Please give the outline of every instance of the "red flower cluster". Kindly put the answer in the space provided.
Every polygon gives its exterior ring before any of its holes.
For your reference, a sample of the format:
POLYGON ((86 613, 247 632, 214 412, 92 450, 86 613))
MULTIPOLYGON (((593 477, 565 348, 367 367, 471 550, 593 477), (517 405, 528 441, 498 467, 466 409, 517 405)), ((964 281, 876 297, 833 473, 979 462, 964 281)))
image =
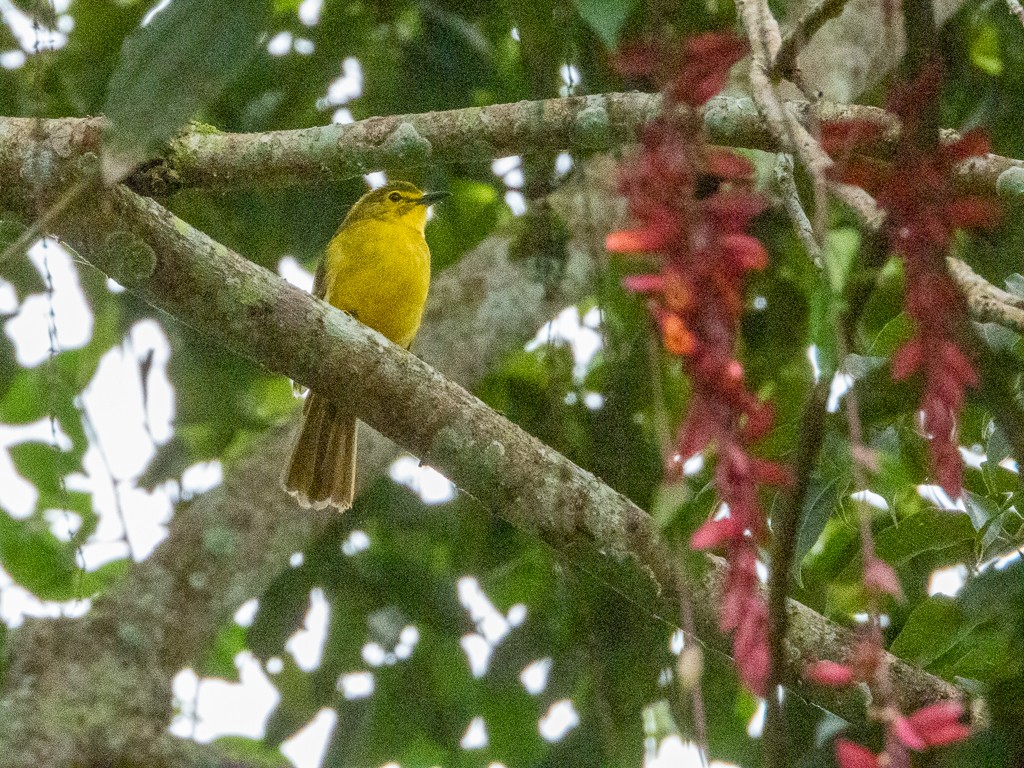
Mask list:
POLYGON ((887 745, 882 755, 876 755, 866 747, 841 738, 835 741, 836 758, 840 768, 896 768, 910 765, 908 750, 923 751, 929 748, 947 745, 966 739, 970 734, 970 728, 962 722, 964 707, 960 702, 947 700, 923 707, 911 715, 898 717, 889 724, 887 735, 887 745))
POLYGON ((930 439, 930 451, 936 480, 953 499, 960 496, 962 485, 962 462, 957 443, 957 417, 964 404, 966 388, 977 386, 977 375, 970 360, 957 341, 967 317, 964 298, 949 275, 945 263, 954 229, 995 226, 1000 219, 1000 208, 993 199, 958 194, 951 183, 952 169, 963 160, 988 152, 987 139, 975 131, 948 145, 918 146, 923 111, 939 97, 942 78, 941 62, 932 60, 915 80, 893 89, 887 107, 902 120, 902 136, 892 163, 882 163, 860 155, 838 156, 879 140, 883 129, 867 122, 855 121, 826 125, 822 142, 839 164, 832 170, 837 179, 864 187, 888 214, 884 232, 890 249, 903 258, 906 283, 905 305, 916 326, 915 336, 895 353, 892 363, 892 377, 898 380, 920 372, 925 390, 920 407, 923 430, 930 439))
MULTIPOLYGON (((705 523, 691 538, 694 549, 725 546, 730 564, 720 620, 722 631, 734 631, 734 654, 742 681, 753 691, 762 695, 768 675, 767 610, 759 591, 755 569, 758 545, 767 538, 765 516, 757 495, 762 484, 784 484, 790 479, 785 467, 749 456, 748 446, 770 430, 774 411, 745 388, 743 367, 733 355, 744 303, 743 292, 746 272, 767 266, 767 252, 757 239, 743 232, 752 220, 767 203, 750 189, 753 169, 745 159, 707 146, 697 108, 723 87, 729 68, 746 52, 745 43, 734 35, 711 33, 689 40, 664 91, 663 115, 644 129, 641 153, 621 170, 620 186, 638 227, 608 235, 606 246, 610 252, 644 252, 659 256, 660 272, 626 278, 625 288, 651 296, 651 304, 666 350, 682 357, 692 381, 691 403, 668 471, 678 472, 686 459, 711 446, 717 450, 716 487, 728 515, 705 523), (716 193, 700 198, 697 183, 709 177, 718 181, 716 193)), ((648 49, 633 52, 625 64, 632 73, 666 71, 666 59, 648 49)))
MULTIPOLYGON (((961 741, 970 735, 970 728, 962 722, 964 708, 960 702, 948 700, 928 705, 907 716, 887 710, 883 713, 887 731, 885 761, 865 747, 840 738, 836 742, 836 757, 840 768, 896 768, 909 765, 908 750, 920 751, 961 741)), ((850 659, 846 665, 828 661, 821 661, 808 665, 804 672, 804 678, 820 685, 842 687, 858 681, 869 682, 878 674, 883 651, 879 643, 863 637, 853 648, 850 659)))

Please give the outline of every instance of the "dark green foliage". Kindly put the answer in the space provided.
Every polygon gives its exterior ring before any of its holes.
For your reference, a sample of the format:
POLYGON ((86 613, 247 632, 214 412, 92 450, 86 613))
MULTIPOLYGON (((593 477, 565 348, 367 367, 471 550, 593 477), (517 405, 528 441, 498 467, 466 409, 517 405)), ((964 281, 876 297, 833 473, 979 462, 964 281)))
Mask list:
MULTIPOLYGON (((305 548, 303 564, 284 569, 263 595, 253 626, 222 625, 196 672, 237 681, 236 656, 246 650, 277 671, 269 676, 281 695, 262 741, 230 737, 217 742, 227 759, 268 767, 287 764, 278 748, 326 707, 338 713, 324 765, 483 766, 642 766, 646 737, 693 736, 687 702, 667 676, 677 662, 669 647, 678 620, 635 566, 573 551, 563 557, 462 497, 429 508, 405 489, 383 478, 305 548), (482 629, 458 599, 458 580, 471 576, 505 620, 525 607, 525 619, 494 645, 485 674, 474 676, 461 642, 482 629), (301 669, 284 645, 304 623, 313 590, 323 594, 331 612, 321 662, 312 672, 301 669), (580 721, 557 742, 542 739, 537 722, 563 700, 571 701, 580 721), (550 659, 546 688, 530 694, 519 679, 524 668, 550 659), (339 682, 355 672, 373 674, 372 694, 347 699, 339 682), (463 751, 459 742, 476 716, 485 721, 487 746, 463 751), (347 555, 342 545, 355 530, 366 534, 370 548, 347 555), (397 655, 405 627, 416 627, 417 642, 397 655), (375 667, 363 650, 371 642, 387 657, 375 667)), ((25 116, 108 116, 108 149, 127 165, 151 156, 191 118, 224 131, 262 131, 326 125, 340 106, 359 118, 555 96, 563 83, 560 66, 576 67, 580 95, 628 88, 610 64, 615 45, 669 26, 684 34, 733 23, 732 4, 581 0, 542 2, 326 0, 316 25, 302 23, 298 0, 175 1, 143 29, 138 25, 154 3, 74 0, 68 45, 16 69, 0 69, 0 113, 25 116), (326 104, 328 89, 350 57, 360 61, 363 94, 345 104, 326 104), (280 32, 312 42, 312 52, 271 56, 265 44, 280 32)), ((1019 765, 1024 758, 1020 729, 1024 683, 1024 573, 1019 561, 991 563, 1021 547, 1022 500, 1006 406, 1019 403, 1024 347, 1018 334, 990 324, 979 329, 980 369, 991 388, 972 393, 958 439, 986 458, 965 473, 964 510, 939 510, 916 491, 929 481, 927 450, 914 413, 920 382, 891 382, 888 359, 914 330, 903 308, 903 275, 898 261, 871 253, 847 211, 830 210, 821 271, 809 261, 782 212, 770 209, 755 225, 773 260, 748 286, 739 353, 751 388, 776 403, 776 427, 756 448, 762 458, 788 460, 802 431, 801 413, 817 376, 828 381, 840 368, 852 377, 866 444, 874 462, 870 486, 886 503, 870 509, 877 553, 897 569, 907 600, 885 604, 892 652, 987 697, 994 725, 965 745, 921 759, 921 765, 1019 765), (969 580, 961 596, 928 595, 933 570, 963 565, 969 580), (845 358, 836 330, 851 315, 856 318, 845 358)), ((99 525, 92 498, 67 480, 82 471, 90 438, 79 404, 105 353, 121 348, 136 322, 157 321, 170 340, 175 431, 140 476, 121 481, 148 490, 176 482, 197 462, 220 459, 228 468, 296 407, 289 383, 219 349, 125 293, 112 293, 103 275, 78 261, 74 266, 95 319, 91 340, 31 368, 20 365, 8 334, 0 334, 0 424, 22 428, 52 417, 70 444, 24 440, 8 450, 12 466, 39 494, 24 519, 0 509, 0 564, 14 581, 43 599, 66 600, 97 594, 129 568, 125 560, 83 573, 76 550, 99 525), (79 528, 69 542, 58 536, 65 516, 79 528)), ((662 353, 645 302, 620 290, 621 276, 647 266, 600 257, 583 314, 600 309, 602 348, 584 369, 562 342, 506 351, 476 390, 487 403, 648 510, 680 553, 694 530, 716 509, 713 456, 692 478, 663 483, 663 458, 689 402, 689 386, 678 362, 662 353)), ((319 186, 212 193, 187 189, 161 202, 191 224, 270 270, 290 255, 310 269, 365 183, 357 177, 319 186)), ((824 448, 812 476, 796 543, 793 596, 838 622, 853 626, 866 603, 844 398, 827 418, 824 448)), ((1024 154, 1024 29, 1001 3, 970 2, 942 30, 947 74, 942 123, 955 129, 988 126, 997 152, 1024 154)), ((554 295, 568 237, 585 246, 593 233, 574 232, 539 206, 515 224, 488 156, 461 166, 388 168, 390 175, 453 193, 427 228, 436 276, 493 233, 519 238, 519 251, 554 295)), ((706 649, 703 683, 711 758, 758 767, 760 743, 746 732, 758 702, 739 687, 729 660, 706 649)), ((1024 294, 1024 216, 1014 207, 1000 229, 984 236, 958 236, 954 252, 995 284, 1024 294)), ((830 766, 836 718, 788 696, 791 748, 800 766, 830 766)), ((19 305, 46 292, 43 277, 26 257, 0 264, 0 275, 19 305)), ((115 236, 110 245, 126 250, 131 274, 147 267, 148 252, 115 236)), ((28 224, 0 212, 0 251, 28 224)), ((5 24, 0 24, 0 51, 20 46, 5 24)), ((526 168, 547 168, 548 151, 525 157, 526 168)), ((764 179, 775 159, 750 152, 764 179)), ((850 734, 870 744, 880 734, 865 728, 850 734)), ((48 4, 17 0, 29 15, 48 4)))
POLYGON ((637 765, 642 743, 641 707, 667 695, 657 680, 672 658, 667 649, 670 627, 633 602, 608 591, 607 583, 576 563, 557 562, 545 546, 520 535, 466 499, 429 509, 402 490, 383 482, 361 498, 355 511, 371 542, 368 550, 349 556, 340 547, 353 525, 346 519, 308 549, 302 567, 285 571, 262 599, 260 612, 249 632, 249 646, 263 657, 278 655, 286 664, 276 679, 283 698, 267 732, 273 744, 303 725, 322 706, 336 706, 340 720, 328 752, 341 766, 393 761, 414 764, 474 765, 494 760, 512 764, 559 765, 637 765), (526 607, 525 623, 512 627, 495 649, 483 677, 474 677, 459 641, 479 629, 455 597, 459 574, 474 574, 498 611, 505 615, 517 604, 526 607), (304 682, 282 646, 304 616, 312 577, 331 605, 330 625, 322 664, 304 682), (562 741, 549 745, 538 734, 537 721, 555 701, 571 699, 582 720, 562 741), (368 665, 361 655, 365 644, 373 641, 389 653, 395 649, 400 628, 415 625, 419 637, 409 658, 388 660, 381 666, 368 665), (340 677, 363 669, 374 673, 374 693, 368 698, 345 699, 337 684, 340 677), (547 687, 540 694, 528 694, 519 679, 524 668, 543 657, 552 659, 547 687), (489 741, 485 748, 464 754, 457 746, 472 718, 484 718, 489 741))
POLYGON ((614 50, 619 42, 621 32, 636 4, 630 0, 575 0, 575 4, 582 18, 601 39, 610 50, 614 50))
POLYGON ((125 40, 119 61, 109 80, 103 112, 110 122, 105 146, 104 171, 108 180, 115 180, 126 174, 207 104, 215 100, 223 89, 241 70, 254 53, 257 41, 266 27, 269 15, 269 0, 241 0, 224 4, 193 0, 176 0, 154 16, 148 25, 135 30, 125 40))

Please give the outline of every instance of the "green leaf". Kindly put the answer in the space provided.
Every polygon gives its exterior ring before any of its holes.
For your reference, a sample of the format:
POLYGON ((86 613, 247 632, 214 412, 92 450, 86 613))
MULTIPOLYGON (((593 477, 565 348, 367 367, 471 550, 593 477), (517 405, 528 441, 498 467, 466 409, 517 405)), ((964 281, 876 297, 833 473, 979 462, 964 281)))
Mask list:
POLYGON ((45 384, 44 365, 30 369, 20 369, 8 383, 6 391, 0 399, 0 422, 8 424, 27 424, 42 418, 47 412, 47 390, 45 384))
POLYGON ((108 589, 122 579, 128 573, 134 562, 128 558, 124 558, 106 563, 93 571, 85 572, 79 572, 76 578, 75 591, 77 596, 90 596, 98 594, 108 589))
POLYGON ((72 454, 64 452, 50 444, 38 442, 26 442, 12 446, 8 449, 13 463, 20 474, 34 485, 41 492, 59 493, 61 488, 61 478, 80 468, 80 463, 76 462, 72 454))
POLYGON ((236 0, 224 3, 201 0, 176 0, 155 16, 147 26, 136 29, 123 45, 119 63, 109 81, 104 112, 109 121, 103 156, 104 176, 108 183, 124 177, 136 164, 150 156, 158 145, 166 141, 202 108, 213 101, 249 61, 268 22, 269 6, 267 0, 236 0))
POLYGON ((300 626, 309 606, 307 596, 312 586, 311 574, 306 567, 286 569, 269 587, 259 600, 259 609, 247 634, 247 643, 255 655, 263 661, 282 652, 285 642, 300 626))
MULTIPOLYGON (((45 284, 38 270, 25 253, 18 253, 7 259, 0 274, 0 278, 10 283, 15 290, 18 300, 22 301, 29 294, 45 292, 45 284)), ((0 219, 0 253, 6 252, 7 248, 14 244, 27 228, 20 222, 8 219, 0 219)))
POLYGON ((928 666, 953 647, 962 636, 971 629, 971 625, 966 625, 955 601, 947 596, 937 595, 928 598, 914 609, 890 648, 891 652, 912 663, 921 666, 928 666))
POLYGON ((993 621, 1008 626, 1020 640, 1024 641, 1024 561, 1018 560, 1002 570, 991 569, 969 580, 961 594, 960 598, 966 614, 980 621, 993 621))
POLYGON ((87 596, 80 592, 78 581, 79 572, 75 564, 72 549, 53 535, 44 521, 35 518, 24 521, 18 521, 5 514, 0 514, 0 562, 13 579, 41 599, 62 601, 87 596))
POLYGON ((841 306, 832 290, 823 279, 818 279, 809 295, 808 340, 816 350, 816 360, 822 376, 830 378, 835 374, 839 359, 836 330, 837 315, 841 306))
POLYGON ((961 634, 960 639, 953 648, 930 666, 930 671, 947 679, 964 678, 987 681, 1000 678, 1020 665, 1020 656, 1007 633, 1000 628, 989 626, 979 626, 961 634))
POLYGON ((275 748, 306 724, 315 716, 320 706, 313 695, 310 683, 310 676, 300 669, 290 654, 282 654, 282 670, 270 678, 281 695, 279 704, 267 722, 264 739, 268 746, 275 748))
POLYGON ((991 350, 998 353, 1003 352, 1011 354, 1016 352, 1019 359, 1021 336, 1017 333, 996 323, 989 322, 977 325, 979 334, 991 350))
POLYGON ((801 514, 793 563, 793 575, 798 586, 803 587, 801 571, 801 564, 805 556, 818 540, 833 512, 838 508, 841 496, 845 496, 847 484, 836 478, 826 481, 816 477, 811 480, 801 514))
POLYGON ((964 497, 966 511, 976 529, 980 531, 992 520, 998 517, 1001 513, 999 505, 987 497, 965 490, 964 497))
POLYGON ((694 494, 689 485, 685 482, 665 481, 658 486, 651 509, 651 515, 659 529, 664 529, 674 521, 680 508, 691 499, 694 494))
POLYGON ((178 479, 191 466, 197 462, 193 454, 191 442, 183 432, 195 435, 203 429, 185 427, 177 430, 170 440, 157 448, 155 455, 145 470, 136 481, 139 488, 150 492, 162 483, 174 479, 178 479))
POLYGON ((91 493, 77 490, 63 489, 55 490, 41 490, 36 505, 36 510, 41 513, 50 510, 67 511, 79 517, 80 523, 71 540, 72 546, 78 546, 85 541, 95 530, 98 523, 98 518, 93 507, 93 498, 91 493))
POLYGON ((50 408, 63 429, 82 451, 87 447, 75 398, 94 375, 102 356, 119 337, 101 338, 110 330, 104 327, 111 321, 106 312, 95 315, 94 338, 86 347, 62 351, 53 358, 33 368, 19 369, 10 382, 10 387, 0 399, 0 422, 11 424, 26 424, 50 414, 50 408))
POLYGON ((879 557, 893 565, 899 565, 922 553, 946 549, 966 542, 973 542, 975 535, 975 529, 970 517, 966 514, 929 510, 912 515, 896 524, 887 528, 876 536, 876 552, 879 557))
POLYGON ((890 357, 896 350, 913 337, 914 329, 914 322, 906 313, 901 313, 887 323, 874 339, 868 351, 869 355, 874 356, 890 357))
POLYGON ((884 366, 888 360, 884 357, 866 356, 851 353, 844 358, 842 367, 844 372, 853 377, 855 381, 859 381, 884 366))
POLYGON ((506 612, 513 604, 520 603, 529 605, 532 610, 544 610, 550 599, 551 577, 552 565, 549 552, 543 548, 532 547, 525 550, 519 557, 501 562, 480 580, 485 592, 499 610, 506 612))
POLYGON ((1002 74, 1004 66, 1000 51, 999 39, 997 31, 993 25, 987 23, 978 26, 974 31, 970 44, 970 52, 971 62, 979 69, 989 75, 996 77, 1002 74))
POLYGON ((217 677, 234 682, 240 682, 239 671, 234 662, 236 656, 246 648, 246 628, 232 622, 226 626, 220 629, 199 668, 199 673, 205 677, 217 677))
POLYGON ((635 4, 635 0, 575 0, 575 4, 581 17, 602 40, 609 49, 614 49, 618 46, 620 34, 635 4))
POLYGON ((544 713, 536 698, 530 695, 520 686, 500 686, 495 685, 480 697, 480 713, 488 726, 489 755, 510 765, 518 755, 527 765, 535 764, 542 747, 537 738, 537 719, 544 713))
POLYGON ((996 497, 1000 494, 1013 493, 1020 487, 1020 479, 1018 474, 1001 465, 1004 460, 1012 457, 1012 449, 1004 433, 998 426, 994 426, 985 444, 985 450, 986 460, 982 465, 987 492, 989 496, 996 497))
POLYGON ((366 749, 374 708, 374 700, 361 699, 349 700, 342 698, 337 705, 337 723, 327 747, 322 766, 347 766, 367 764, 362 758, 366 749))
POLYGON ((827 231, 822 251, 825 270, 832 290, 837 296, 842 294, 847 280, 855 262, 860 246, 860 231, 852 226, 827 231))
POLYGON ((367 625, 366 596, 359 592, 357 585, 353 584, 351 589, 342 594, 328 593, 330 603, 329 626, 320 666, 311 675, 312 690, 318 700, 327 700, 336 694, 339 676, 359 668, 364 664, 360 653, 367 640, 367 625))

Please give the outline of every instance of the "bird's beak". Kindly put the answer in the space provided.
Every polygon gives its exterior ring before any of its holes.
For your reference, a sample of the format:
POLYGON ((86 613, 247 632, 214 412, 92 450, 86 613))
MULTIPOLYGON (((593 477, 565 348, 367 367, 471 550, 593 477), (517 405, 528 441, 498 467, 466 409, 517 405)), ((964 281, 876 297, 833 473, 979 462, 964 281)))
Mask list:
POLYGON ((428 206, 445 198, 449 197, 450 193, 446 191, 439 191, 424 194, 419 199, 415 201, 418 204, 428 206))

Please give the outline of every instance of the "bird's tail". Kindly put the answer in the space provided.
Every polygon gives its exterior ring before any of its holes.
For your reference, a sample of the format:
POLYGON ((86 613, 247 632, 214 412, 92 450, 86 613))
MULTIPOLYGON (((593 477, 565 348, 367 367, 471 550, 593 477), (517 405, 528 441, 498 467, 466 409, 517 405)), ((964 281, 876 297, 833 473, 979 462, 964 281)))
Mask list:
POLYGON ((355 417, 335 404, 311 392, 306 400, 303 411, 303 421, 283 478, 284 489, 294 496, 302 506, 317 509, 333 506, 342 512, 351 507, 354 495, 357 421, 355 417))

